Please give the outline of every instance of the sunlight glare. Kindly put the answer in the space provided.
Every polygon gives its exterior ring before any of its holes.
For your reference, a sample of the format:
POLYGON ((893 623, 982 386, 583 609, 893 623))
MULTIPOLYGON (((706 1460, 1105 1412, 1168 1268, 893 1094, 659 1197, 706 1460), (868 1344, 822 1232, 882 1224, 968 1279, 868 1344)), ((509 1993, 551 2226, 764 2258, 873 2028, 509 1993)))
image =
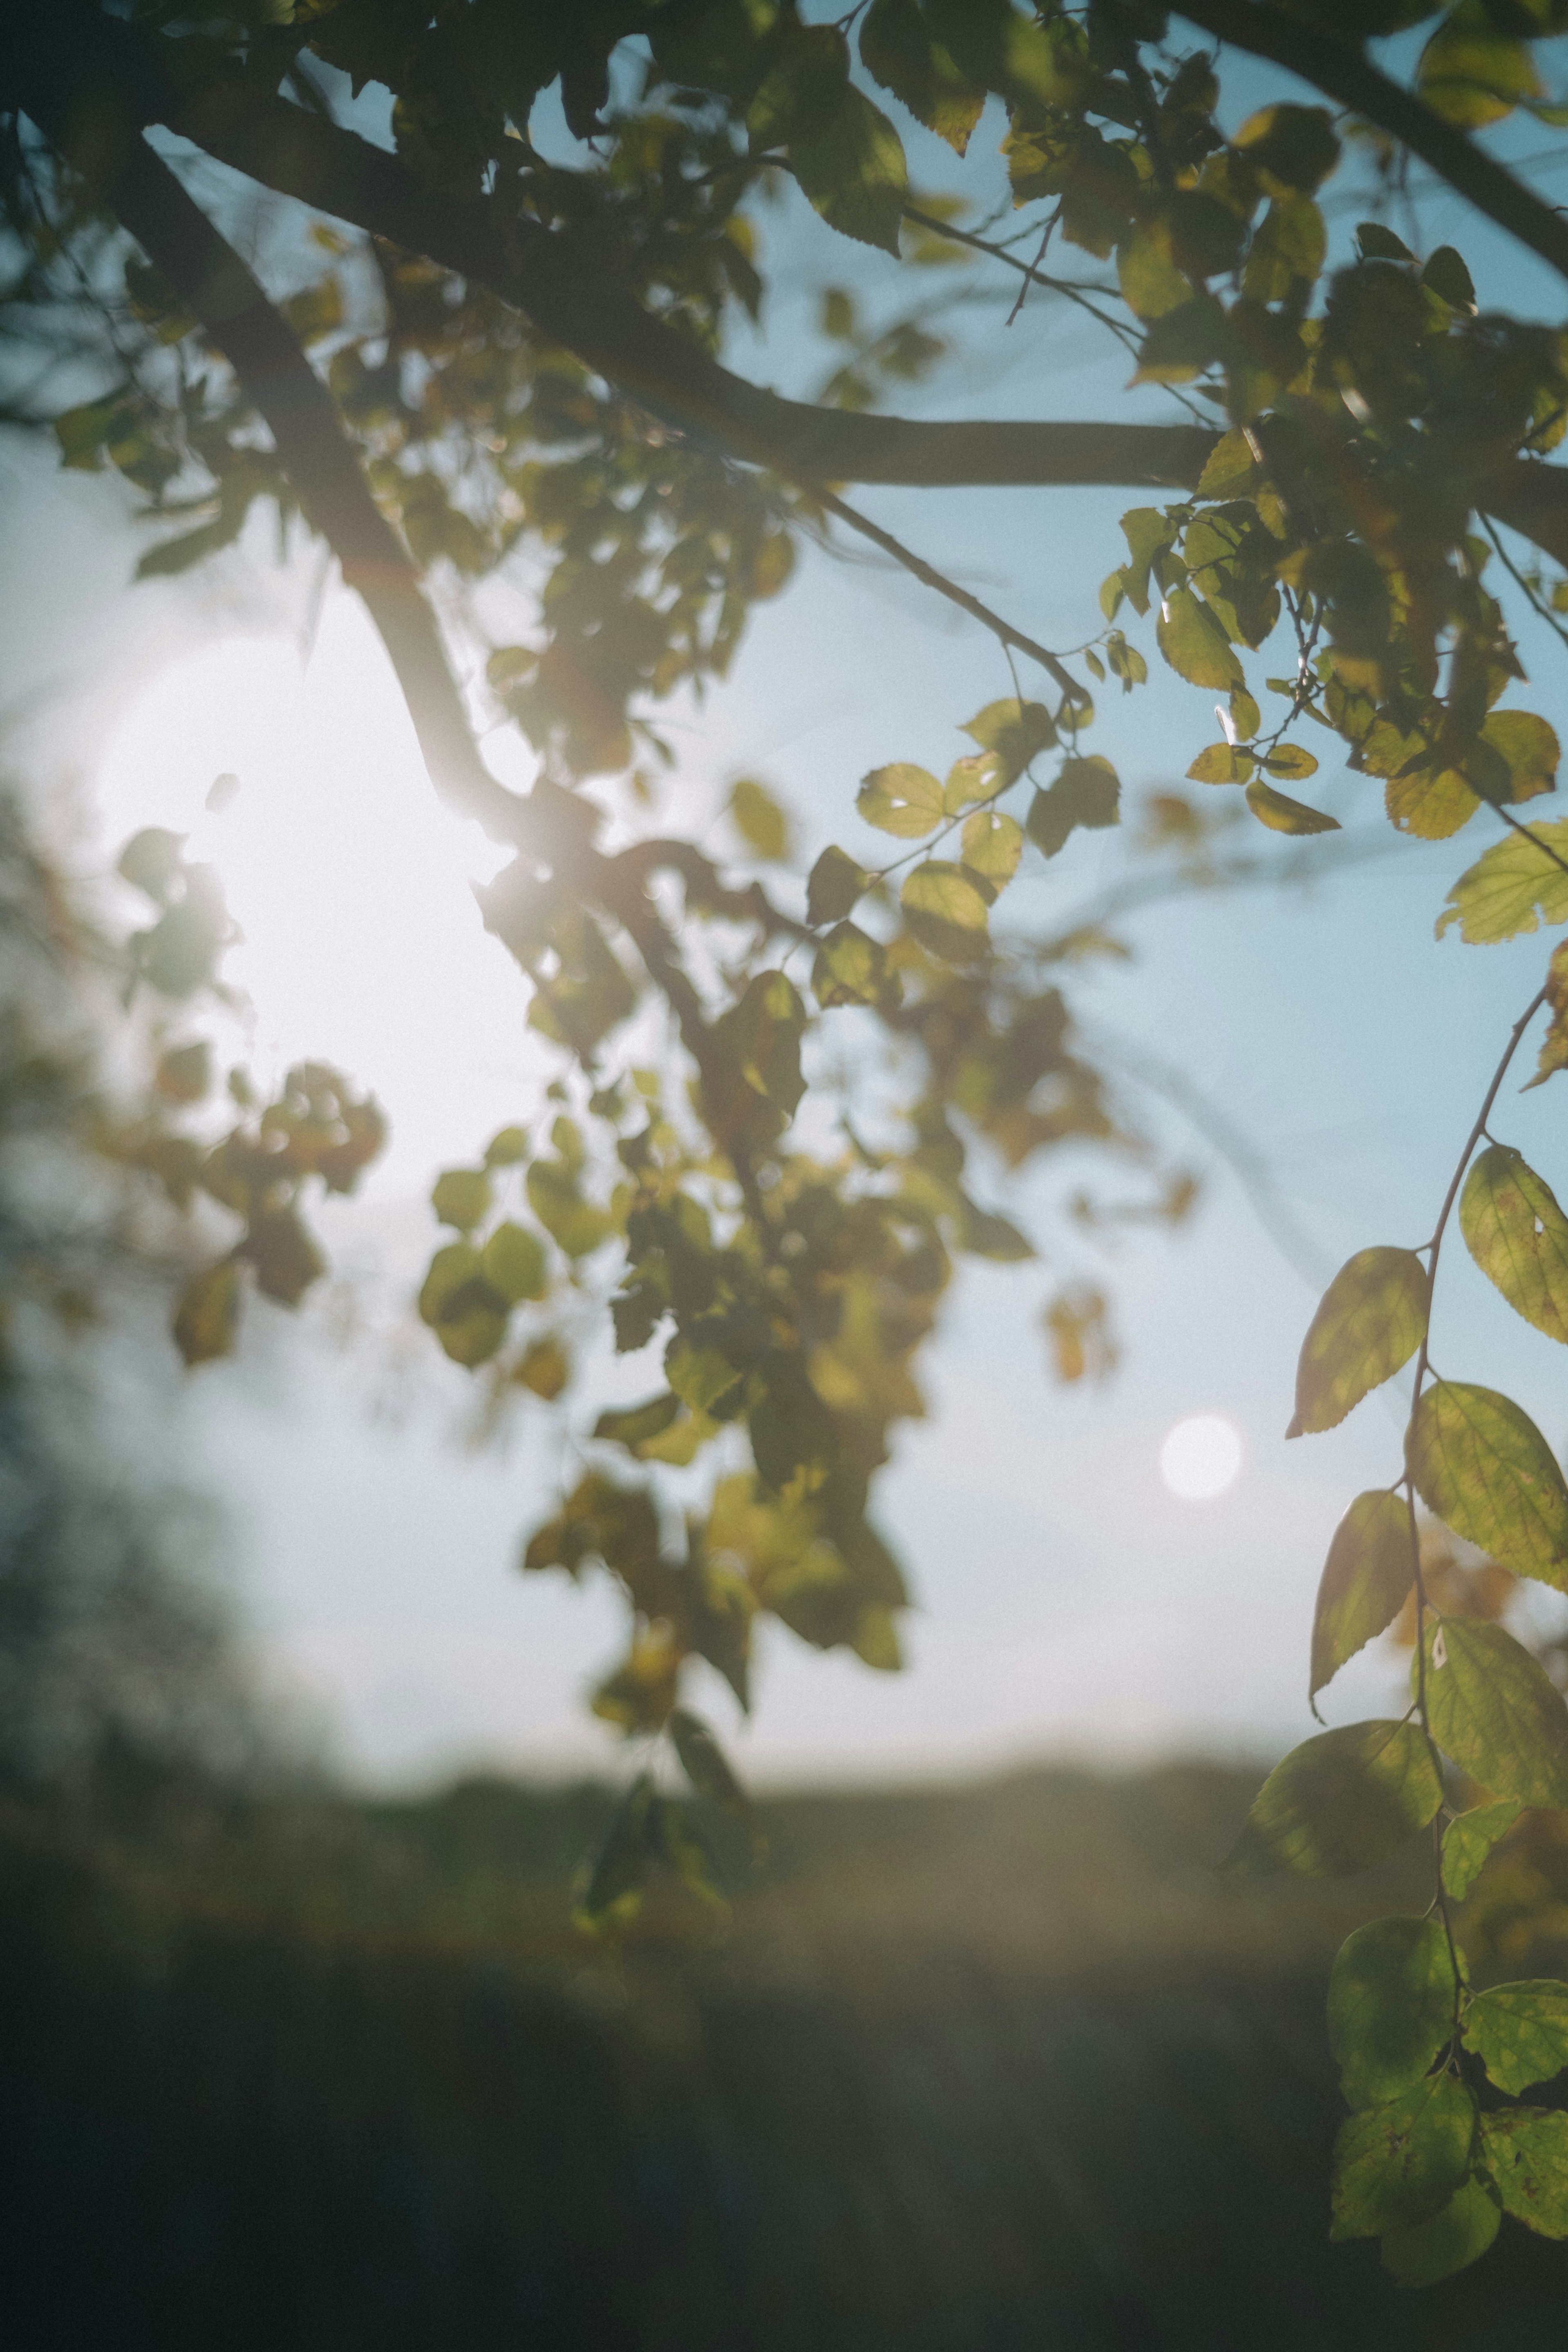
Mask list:
POLYGON ((470 885, 495 874, 503 857, 475 826, 458 823, 435 801, 389 665, 363 614, 349 597, 330 600, 308 669, 290 640, 232 638, 187 654, 152 678, 122 718, 99 775, 99 800, 108 861, 141 826, 163 825, 188 837, 187 855, 216 865, 243 940, 226 959, 224 977, 251 1001, 249 1056, 263 1081, 304 1055, 333 1060, 378 1093, 410 1153, 462 1151, 515 1112, 538 1066, 536 1045, 524 1028, 526 992, 506 951, 484 931, 470 885))
POLYGON ((1161 1447, 1160 1472, 1168 1489, 1181 1500, 1195 1501, 1213 1499, 1229 1488, 1240 1471, 1243 1449, 1239 1433, 1230 1420, 1216 1414, 1201 1414, 1184 1419, 1172 1428, 1161 1447))

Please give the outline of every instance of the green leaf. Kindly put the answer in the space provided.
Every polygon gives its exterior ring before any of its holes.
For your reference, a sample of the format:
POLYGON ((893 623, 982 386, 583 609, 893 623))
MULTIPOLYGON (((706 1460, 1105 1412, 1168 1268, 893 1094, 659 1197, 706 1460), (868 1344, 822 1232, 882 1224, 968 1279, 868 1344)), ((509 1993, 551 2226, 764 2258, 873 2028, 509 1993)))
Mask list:
POLYGON ((596 1935, 612 1936, 628 1925, 641 1907, 649 1856, 650 1831, 656 1801, 652 1782, 646 1773, 638 1776, 616 1811, 596 1852, 579 1873, 574 1886, 573 1922, 580 1930, 596 1935))
POLYGON ((745 1376, 716 1347, 696 1345, 679 1334, 670 1342, 665 1355, 665 1370, 672 1391, 693 1411, 718 1420, 731 1418, 742 1401, 745 1376))
POLYGON ((989 943, 987 915, 989 900, 979 885, 957 864, 942 860, 927 860, 909 874, 900 898, 908 929, 931 952, 948 961, 967 962, 984 955, 989 943))
POLYGON ((1446 2205, 1426 2221, 1384 2234, 1379 2259, 1399 2286, 1408 2289, 1432 2285, 1472 2264, 1491 2247, 1500 2225, 1501 2210, 1496 2198, 1481 2181, 1471 2179, 1462 2185, 1446 2205))
POLYGON ((528 1135, 526 1129, 514 1126, 500 1129, 492 1139, 484 1154, 484 1163, 487 1170, 518 1164, 526 1159, 528 1150, 528 1135))
POLYGON ((1321 271, 1326 253, 1326 231, 1321 212, 1308 195, 1294 193, 1275 200, 1253 236, 1243 274, 1243 293, 1253 301, 1270 303, 1287 300, 1295 289, 1310 288, 1321 271))
POLYGON ((1270 776, 1300 781, 1307 778, 1316 772, 1319 765, 1317 759, 1300 745, 1284 741, 1266 756, 1264 762, 1266 772, 1270 776))
POLYGON ((672 1711, 666 1727, 693 1790, 735 1817, 747 1818, 751 1809, 747 1795, 728 1762, 713 1733, 700 1718, 680 1707, 672 1711))
POLYGON ((1515 2109, 1488 2114, 1481 2118, 1481 2156, 1487 2170, 1495 2184, 1504 2210, 1540 2234, 1553 2239, 1568 2238, 1568 2114, 1533 2109, 1515 2109))
POLYGON ((1520 1816, 1522 1807, 1517 1799, 1509 1798, 1467 1811, 1451 1821, 1444 1833, 1441 1853, 1441 1870, 1444 1887, 1451 1898, 1460 1902, 1469 1894, 1493 1847, 1520 1816))
POLYGON ((901 217, 909 195, 905 155, 899 133, 885 115, 858 89, 847 87, 829 126, 817 136, 790 141, 790 161, 800 186, 818 215, 838 232, 899 257, 901 217))
POLYGON ((543 1297, 549 1286, 545 1248, 535 1233, 509 1220, 499 1225, 485 1243, 479 1259, 483 1277, 500 1298, 510 1305, 543 1297))
POLYGON ((1568 1985, 1559 1980, 1540 1979, 1500 1985, 1478 1995, 1466 2011, 1463 2031, 1466 2043, 1480 2058, 1491 2081, 1503 2092, 1515 2096, 1533 2084, 1550 2081, 1568 2067, 1568 1985))
POLYGON ((1315 835, 1340 828, 1339 821, 1327 814, 1309 807, 1275 790, 1258 778, 1247 787, 1247 801, 1253 814, 1271 830, 1297 836, 1315 835))
POLYGON ((855 860, 837 845, 829 845, 816 860, 808 877, 806 921, 813 927, 836 922, 849 915, 868 885, 869 877, 855 860))
POLYGON ((592 1433, 595 1440, 622 1444, 639 1459, 645 1444, 664 1434, 682 1412, 681 1399, 671 1391, 633 1407, 607 1410, 599 1414, 592 1433))
POLYGON ((1478 2116, 1473 2095, 1449 2074, 1429 2075, 1396 2099, 1353 2114, 1342 2126, 1334 2148, 1331 2238, 1339 2241, 1378 2235, 1419 2222, 1438 2211, 1461 2186, 1470 2167, 1478 2116))
POLYGON ((1210 784, 1245 784, 1251 779, 1256 762, 1251 752, 1227 741, 1221 741, 1206 747, 1189 766, 1185 775, 1190 780, 1210 784))
POLYGON ((1410 249, 1395 234, 1382 224, 1369 221, 1359 224, 1355 233, 1360 257, 1363 259, 1379 258, 1405 263, 1411 263, 1415 257, 1410 249))
POLYGON ((864 779, 857 799, 857 809, 864 820, 877 828, 900 838, 919 839, 933 830, 944 814, 942 788, 936 776, 915 765, 900 761, 871 771, 864 779))
POLYGON ((470 1369, 494 1357, 504 1338, 507 1325, 507 1304, 484 1277, 481 1254, 466 1241, 446 1245, 435 1253, 419 1296, 418 1311, 450 1359, 470 1369))
POLYGON ((453 1169, 443 1172, 437 1180, 430 1196, 431 1205, 439 1221, 466 1234, 483 1220, 491 1206, 492 1192, 489 1176, 481 1170, 453 1169))
POLYGON ((171 1331, 187 1367, 232 1355, 237 1332, 242 1295, 240 1266, 232 1259, 226 1259, 190 1278, 175 1305, 171 1331))
POLYGON ((1497 1391, 1469 1384, 1435 1381, 1423 1394, 1406 1439, 1406 1461, 1423 1500, 1457 1534, 1475 1544, 1514 1572, 1568 1590, 1568 1492, 1562 1473, 1542 1433, 1516 1404, 1497 1391))
POLYGON ((1012 816, 992 810, 984 810, 967 819, 961 833, 963 866, 986 882, 994 890, 1000 890, 1016 873, 1024 844, 1023 829, 1012 816))
POLYGON ((1194 289, 1174 259, 1169 217, 1156 217, 1134 223, 1120 241, 1117 257, 1118 281, 1122 297, 1136 316, 1150 321, 1175 310, 1192 299, 1194 289))
POLYGON ((582 1195, 574 1172, 560 1162, 539 1159, 529 1167, 526 1181, 527 1198, 536 1216, 568 1257, 574 1259, 590 1255, 608 1237, 613 1228, 607 1213, 582 1195))
POLYGON ((886 1001, 893 985, 884 947, 850 921, 837 923, 825 940, 813 965, 812 987, 818 1003, 825 1009, 847 1005, 875 1005, 886 1001))
POLYGON ((991 802, 1014 780, 1013 773, 996 752, 987 751, 959 758, 950 770, 943 787, 943 814, 952 817, 976 802, 991 802))
POLYGON ((747 777, 736 781, 730 793, 729 814, 742 839, 762 858, 768 861, 783 860, 790 854, 790 831, 787 816, 773 796, 759 782, 747 777))
POLYGON ((875 0, 861 25, 859 42, 861 60, 872 79, 903 102, 919 121, 946 141, 962 157, 984 105, 984 92, 973 87, 956 68, 947 50, 932 37, 916 0, 875 0))
POLYGON ((1456 1980, 1442 1923, 1436 1917, 1396 1916, 1377 1920, 1350 1935, 1334 1960, 1328 1998, 1328 2032, 1347 2105, 1358 2109, 1385 2102, 1423 2078, 1454 2034, 1456 1980))
POLYGON ((1511 1147, 1492 1145, 1478 1157, 1466 1181, 1460 1203, 1460 1226, 1473 1259, 1512 1307, 1529 1322, 1551 1338, 1568 1344, 1568 1223, 1551 1189, 1511 1147))
POLYGON ((1119 823, 1120 782, 1114 768, 1100 754, 1068 759, 1051 787, 1036 794, 1025 824, 1027 836, 1048 858, 1058 853, 1076 828, 1104 829, 1119 823))
POLYGON ((1510 780, 1505 793, 1489 789, 1485 795, 1514 803, 1553 792, 1562 750, 1554 730, 1539 715, 1521 709, 1491 711, 1480 730, 1480 742, 1499 753, 1507 766, 1510 780))
POLYGON ((1235 135, 1234 144, 1248 153, 1273 194, 1299 190, 1310 194, 1335 168, 1341 150, 1329 113, 1321 108, 1283 103, 1268 107, 1247 118, 1235 135))
POLYGON ((1307 1876, 1347 1876, 1373 1866, 1431 1821, 1443 1798, 1427 1742, 1415 1723, 1380 1719, 1336 1728, 1301 1744, 1275 1768, 1251 1807, 1243 1832, 1224 1866, 1228 1876, 1251 1877, 1285 1870, 1307 1876))
POLYGON ((717 1024, 719 1033, 733 1045, 744 1081, 787 1118, 793 1117, 805 1087, 800 1066, 800 1047, 806 1023, 805 1003, 784 972, 766 970, 752 976, 738 1005, 717 1024))
POLYGON ((1452 246, 1443 246, 1433 251, 1422 272, 1423 281, 1453 309, 1466 315, 1474 315, 1478 307, 1474 284, 1463 258, 1452 246))
POLYGON ((1457 921, 1464 941, 1488 945, 1537 930, 1538 920, 1552 926, 1568 919, 1568 819, 1537 824, 1522 834, 1510 833, 1487 851, 1452 887, 1436 929, 1439 938, 1457 921), (1564 862, 1558 866, 1547 852, 1564 862))
POLYGON ((1294 1416, 1286 1433, 1289 1438, 1335 1427, 1364 1396, 1397 1372, 1417 1349, 1426 1330, 1428 1281, 1425 1264, 1413 1251, 1373 1246, 1355 1254, 1337 1274, 1322 1299, 1303 1342, 1298 1367, 1294 1416))
POLYGON ((1312 1635, 1310 1699, 1313 1699, 1344 1664, 1393 1622, 1411 1588, 1414 1574, 1408 1508, 1400 1494, 1390 1490, 1373 1490, 1357 1496, 1335 1530, 1321 1580, 1312 1635))
POLYGON ((1461 130, 1475 130, 1505 118, 1521 100, 1541 96, 1542 89, 1528 41, 1513 37, 1493 24, 1486 8, 1462 5, 1451 9, 1426 46, 1417 66, 1416 85, 1419 95, 1432 111, 1461 130))
POLYGON ((1568 940, 1555 948, 1549 961, 1546 991, 1551 1018, 1539 1052, 1536 1073, 1523 1090, 1529 1091, 1541 1085, 1558 1071, 1568 1066, 1568 940))
POLYGON ((1191 684, 1227 691, 1245 683, 1242 667, 1213 612, 1190 589, 1175 588, 1164 598, 1156 629, 1157 645, 1168 665, 1191 684))
POLYGON ((1011 778, 1020 774, 1040 751, 1053 748, 1058 740, 1056 726, 1049 711, 1041 704, 1007 697, 986 705, 963 729, 984 751, 996 754, 1011 778))
MULTIPOLYGON (((1533 1806, 1568 1807, 1568 1706, 1541 1664, 1501 1625, 1481 1619, 1449 1618, 1427 1628, 1426 1706, 1432 1737, 1455 1763, 1489 1792, 1533 1806)), ((1418 1661, 1412 1660, 1412 1690, 1418 1682, 1418 1661)))

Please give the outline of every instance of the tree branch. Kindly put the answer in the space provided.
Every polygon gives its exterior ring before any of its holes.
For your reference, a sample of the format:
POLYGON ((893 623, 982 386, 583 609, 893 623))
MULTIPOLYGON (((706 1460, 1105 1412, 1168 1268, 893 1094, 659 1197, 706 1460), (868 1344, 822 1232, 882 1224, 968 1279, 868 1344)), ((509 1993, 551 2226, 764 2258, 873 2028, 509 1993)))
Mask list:
MULTIPOLYGON (((817 408, 777 397, 724 369, 574 254, 570 236, 507 213, 502 198, 456 201, 428 191, 391 154, 266 89, 236 66, 203 61, 200 79, 175 80, 182 46, 104 16, 89 0, 52 0, 49 7, 0 11, 0 72, 25 109, 83 172, 100 182, 146 124, 161 123, 273 192, 310 205, 482 285, 675 429, 795 480, 934 487, 1106 487, 1192 489, 1219 436, 1199 426, 1068 421, 928 421, 817 408)), ((1496 180, 1545 223, 1568 257, 1568 230, 1506 173, 1349 49, 1241 0, 1196 0, 1184 13, 1206 30, 1304 74, 1321 62, 1328 90, 1387 121, 1371 101, 1385 98, 1426 161, 1473 201, 1496 180)), ((1484 486, 1484 509, 1568 564, 1568 470, 1515 459, 1484 486)))

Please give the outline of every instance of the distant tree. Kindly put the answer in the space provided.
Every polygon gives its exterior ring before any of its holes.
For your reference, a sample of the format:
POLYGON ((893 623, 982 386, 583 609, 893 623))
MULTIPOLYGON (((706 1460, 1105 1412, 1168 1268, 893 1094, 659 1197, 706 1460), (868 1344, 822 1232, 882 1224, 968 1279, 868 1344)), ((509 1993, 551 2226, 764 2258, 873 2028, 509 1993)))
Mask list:
MULTIPOLYGON (((208 12, 58 0, 8 12, 0 43, 14 343, 54 358, 13 411, 53 425, 68 466, 115 466, 172 525, 139 569, 177 572, 235 540, 258 501, 304 514, 382 632, 437 793, 514 853, 482 905, 532 986, 529 1020, 562 1054, 549 1135, 510 1129, 434 1188, 446 1225, 419 1305, 446 1353, 494 1384, 555 1397, 571 1377, 553 1315, 567 1295, 601 1295, 622 1350, 662 1347, 656 1391, 593 1423, 591 1467, 526 1544, 529 1569, 607 1569, 626 1596, 632 1639, 595 1706, 640 1741, 667 1739, 710 1806, 743 1804, 710 1732, 681 1703, 685 1663, 707 1659, 746 1705, 753 1625, 771 1612, 809 1643, 896 1666, 903 1580, 867 1507, 957 1252, 1022 1261, 1032 1242, 977 1197, 987 1166, 1022 1167, 1064 1147, 1138 1150, 1071 1022, 1072 937, 993 930, 993 913, 1027 854, 1054 858, 1121 815, 1118 776, 1087 744, 1097 689, 1136 690, 1152 648, 1221 720, 1195 722, 1189 777, 1235 793, 1268 834, 1303 838, 1335 827, 1299 794, 1328 751, 1381 783, 1391 824, 1429 840, 1485 816, 1501 833, 1455 887, 1442 920, 1480 942, 1568 919, 1568 824, 1516 814, 1556 785, 1557 736, 1524 705, 1510 613, 1568 611, 1568 473, 1545 462, 1568 424, 1563 328, 1484 299, 1457 248, 1421 249, 1422 191, 1453 194, 1562 278, 1568 223, 1476 137, 1515 114, 1568 120, 1545 89, 1563 0, 1335 0, 1100 1, 1023 14, 1007 0, 881 0, 817 23, 784 0, 260 0, 208 12), (736 872, 647 825, 661 700, 724 675, 752 610, 784 587, 802 537, 859 536, 991 633, 1009 665, 946 778, 888 751, 856 806, 896 847, 881 867, 830 845, 794 891, 784 814, 757 783, 735 787, 736 872), (967 258, 1085 309, 1172 397, 1172 422, 917 422, 873 410, 943 355, 927 296, 873 332, 845 289, 820 289, 820 326, 839 357, 820 404, 775 398, 724 364, 731 320, 760 312, 772 267, 758 198, 781 184, 920 286, 967 258), (1076 654, 1046 647, 845 501, 849 485, 1125 485, 1141 495, 1076 654), (513 793, 487 769, 428 585, 482 577, 522 549, 543 583, 528 642, 488 648, 488 691, 538 753, 532 791, 513 793), (193 149, 287 203, 325 261, 303 289, 274 300, 182 176, 193 149), (821 1031, 889 1060, 900 1114, 825 1156, 790 1141, 802 1095, 833 1092, 821 1031), (899 121, 913 117, 963 155, 1001 120, 1015 217, 1005 227, 911 190, 899 121), (707 1504, 680 1521, 651 1482, 703 1454, 719 1468, 707 1504), (1339 174, 1369 215, 1332 269, 1321 193, 1339 174), (538 100, 559 90, 568 161, 535 144, 538 100), (1227 131, 1237 68, 1280 91, 1227 131), (344 118, 368 91, 390 146, 344 118)), ((1507 1300, 1539 1328, 1568 1340, 1568 1227, 1548 1186, 1488 1127, 1510 1056, 1542 1010, 1542 1078, 1568 1065, 1568 966, 1560 949, 1507 1044, 1424 1247, 1362 1251, 1333 1282, 1305 1343, 1293 1429, 1323 1431, 1415 1357, 1414 1411, 1395 1483, 1352 1504, 1330 1555, 1313 1640, 1313 1693, 1415 1595, 1411 1712, 1308 1741, 1264 1789, 1232 1867, 1348 1873, 1430 1828, 1434 1906, 1352 1937, 1335 1972, 1331 2021, 1352 2107, 1335 2163, 1335 2231, 1374 2236, 1407 2284, 1440 2278, 1485 2250, 1503 2212, 1568 2235, 1568 2116, 1488 2100, 1551 2078, 1568 2059, 1568 1990, 1535 1983, 1469 1994, 1451 1911, 1520 1808, 1568 1807, 1568 1717, 1545 1669, 1492 1618, 1446 1612, 1426 1587, 1416 1502, 1510 1571, 1568 1588, 1568 1487, 1544 1439, 1505 1396, 1431 1374, 1426 1336, 1450 1217, 1507 1300)), ((352 1182, 379 1129, 342 1080, 311 1070, 205 1158, 143 1150, 176 1200, 198 1185, 239 1220, 238 1240, 187 1289, 174 1328, 190 1361, 230 1347, 245 1280, 298 1297, 320 1264, 297 1212, 306 1181, 352 1182)), ((624 1922, 654 1871, 707 1888, 703 1850, 647 1765, 582 1891, 586 1922, 624 1922)), ((125 868, 154 904, 142 977, 176 998, 205 978, 222 942, 218 912, 166 836, 142 836, 125 868)), ((1047 1309, 1061 1370, 1081 1375, 1107 1352, 1101 1300, 1068 1293, 1047 1309)), ((1172 794, 1155 811, 1177 866, 1205 854, 1198 807, 1172 794)))

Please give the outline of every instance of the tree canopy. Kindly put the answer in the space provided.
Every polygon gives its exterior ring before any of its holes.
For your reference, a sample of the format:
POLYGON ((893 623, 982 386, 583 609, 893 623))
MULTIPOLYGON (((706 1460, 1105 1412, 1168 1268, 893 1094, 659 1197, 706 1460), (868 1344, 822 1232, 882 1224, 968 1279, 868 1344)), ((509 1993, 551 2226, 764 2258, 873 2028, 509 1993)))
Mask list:
MULTIPOLYGON (((1426 840, 1490 829, 1440 918, 1478 943, 1568 920, 1568 824, 1517 812, 1554 790, 1560 749, 1516 650, 1518 614, 1568 613, 1568 345, 1559 319, 1524 314, 1453 244, 1425 248, 1416 174, 1563 278, 1568 225, 1484 136, 1519 116, 1557 129, 1562 0, 1088 2, 874 0, 828 22, 780 0, 255 0, 210 10, 56 0, 9 13, 0 41, 7 327, 11 417, 53 430, 67 467, 116 469, 146 498, 145 576, 184 571, 234 542, 258 505, 318 532, 381 632, 437 793, 510 853, 481 906, 530 984, 528 1020, 561 1055, 550 1108, 434 1185, 442 1242, 418 1299, 437 1344, 487 1383, 573 1402, 560 1301, 597 1299, 623 1352, 650 1351, 649 1396, 583 1423, 589 1468, 525 1542, 527 1570, 608 1573, 627 1603, 628 1649, 594 1701, 646 1759, 580 1893, 583 1920, 613 1930, 663 1883, 715 1903, 702 1821, 743 1815, 744 1798, 683 1676, 703 1659, 746 1705, 756 1620, 895 1668, 905 1587, 871 1500, 957 1255, 1022 1261, 1033 1240, 985 1202, 986 1173, 1086 1146, 1150 1162, 1073 1022, 1072 970, 1085 937, 1009 930, 997 909, 1023 863, 1120 821, 1120 779, 1092 737, 1096 695, 1136 693, 1156 660, 1195 690, 1186 776, 1288 839, 1335 831, 1310 782, 1325 760, 1377 781, 1391 826, 1426 840), (649 830, 664 705, 719 679, 807 539, 860 538, 992 634, 1007 668, 945 777, 909 761, 895 721, 855 808, 889 844, 882 866, 831 845, 795 887, 784 814, 760 783, 734 788, 735 859, 649 830), (863 513, 844 493, 873 486, 1125 487, 1124 543, 1086 567, 1081 643, 1053 649, 863 513), (942 360, 940 287, 967 263, 1077 306, 1126 349, 1135 414, 1079 421, 918 420, 883 405, 942 360), (816 289, 836 370, 816 404, 777 397, 732 365, 737 324, 762 312, 774 266, 767 205, 782 184, 879 264, 905 309, 871 329, 842 286, 816 289), (484 697, 459 685, 446 591, 522 560, 538 587, 527 641, 484 646, 484 697), (223 211, 190 193, 194 156, 286 205, 306 282, 269 296, 223 211), (910 180, 911 120, 978 173, 1000 139, 1011 203, 1001 217, 910 180), (796 1120, 836 1086, 824 1037, 893 1071, 887 1118, 796 1120), (536 754, 532 789, 515 793, 487 766, 479 722, 504 714, 536 754), (702 1507, 676 1508, 660 1474, 711 1464, 702 1507), (1333 258, 1325 205, 1344 191, 1368 214, 1333 258), (663 1741, 700 1801, 677 1805, 653 1759, 663 1741)), ((1563 1989, 1538 1981, 1471 1992, 1451 1913, 1522 1810, 1568 1805, 1568 1716, 1545 1667, 1488 1612, 1435 1599, 1416 1505, 1510 1574, 1568 1589, 1568 1487, 1546 1439, 1506 1395, 1432 1373, 1427 1328, 1449 1225, 1521 1317, 1568 1340, 1568 1232, 1552 1189, 1487 1125, 1513 1054, 1543 1010, 1538 1081, 1568 1066, 1568 965, 1560 948, 1511 1033, 1423 1248, 1367 1247, 1336 1276, 1304 1341, 1292 1434, 1326 1431, 1415 1359, 1413 1407, 1400 1475, 1352 1503, 1329 1556, 1312 1643, 1312 1694, 1404 1609, 1413 1611, 1411 1712, 1308 1741, 1267 1782, 1231 1867, 1349 1873, 1420 1832, 1434 1837, 1434 1910, 1352 1936, 1334 1973, 1330 2025, 1352 2109, 1335 2160, 1335 2232, 1379 2237, 1394 2276, 1418 2285, 1475 2259, 1507 2213, 1568 2235, 1568 2117, 1510 2098, 1568 2061, 1563 1989)), ((313 1187, 348 1191, 381 1144, 382 1115, 347 1076, 305 1064, 265 1103, 183 1033, 165 1047, 152 1103, 102 1140, 184 1207, 203 1198, 228 1214, 225 1245, 186 1287, 174 1335, 191 1364, 233 1348, 248 1285, 292 1304, 322 1269, 303 1214, 313 1187)), ((228 928, 218 884, 172 834, 142 833, 121 864, 148 907, 130 983, 159 1005, 195 1004, 216 981, 228 928)), ((1060 1370, 1082 1377, 1111 1347, 1100 1296, 1068 1290, 1048 1309, 1060 1370)), ((1206 856, 1214 801, 1161 803, 1173 856, 1206 856)), ((1152 1207, 1179 1215, 1184 1180, 1152 1169, 1152 1207)))

